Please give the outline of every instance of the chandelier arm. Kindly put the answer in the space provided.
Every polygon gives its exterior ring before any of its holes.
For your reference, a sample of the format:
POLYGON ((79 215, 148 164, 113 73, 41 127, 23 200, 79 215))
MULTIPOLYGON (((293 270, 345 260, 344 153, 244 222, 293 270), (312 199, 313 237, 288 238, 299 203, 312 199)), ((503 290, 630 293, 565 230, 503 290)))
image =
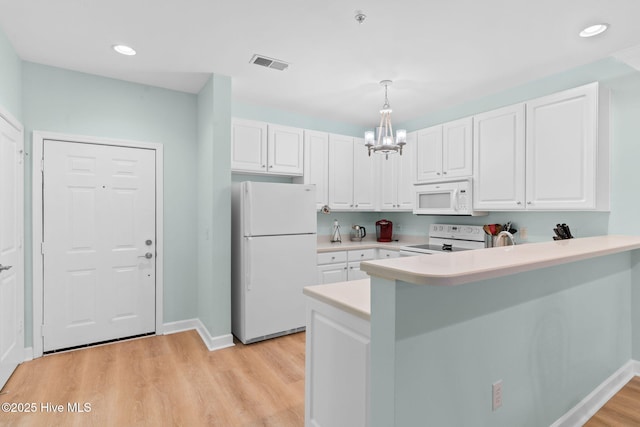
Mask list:
POLYGON ((381 114, 379 129, 377 137, 377 145, 380 145, 383 138, 383 131, 382 133, 383 128, 385 115, 383 114, 381 114))

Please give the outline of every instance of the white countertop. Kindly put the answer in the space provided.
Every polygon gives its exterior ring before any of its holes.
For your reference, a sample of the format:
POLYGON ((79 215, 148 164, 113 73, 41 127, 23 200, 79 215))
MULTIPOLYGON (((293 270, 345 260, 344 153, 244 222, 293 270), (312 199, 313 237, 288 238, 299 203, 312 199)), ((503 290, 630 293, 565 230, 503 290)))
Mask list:
POLYGON ((303 293, 308 296, 315 298, 321 301, 366 320, 369 321, 371 312, 370 293, 370 279, 361 279, 352 281, 310 286, 304 288, 303 293))
POLYGON ((399 247, 410 245, 423 244, 428 243, 428 239, 425 235, 424 237, 407 235, 400 235, 396 241, 388 242, 376 242, 375 237, 371 239, 367 237, 363 240, 359 242, 351 241, 348 235, 342 238, 342 243, 330 243, 330 236, 318 236, 317 249, 318 253, 337 251, 356 250, 378 248, 399 251, 399 247))
POLYGON ((361 262, 360 269, 372 275, 392 280, 399 280, 420 285, 451 286, 513 274, 626 251, 640 249, 640 236, 629 236, 611 235, 545 242, 458 252, 361 262))

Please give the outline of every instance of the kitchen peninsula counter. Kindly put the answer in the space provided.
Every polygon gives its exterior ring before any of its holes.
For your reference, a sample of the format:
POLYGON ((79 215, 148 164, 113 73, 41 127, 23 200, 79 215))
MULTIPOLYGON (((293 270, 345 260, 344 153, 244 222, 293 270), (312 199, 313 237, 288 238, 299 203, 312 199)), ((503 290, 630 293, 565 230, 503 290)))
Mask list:
POLYGON ((360 425, 378 427, 427 425, 450 426, 571 426, 584 424, 589 415, 576 405, 613 377, 625 384, 617 373, 640 355, 640 237, 612 235, 459 252, 362 262, 360 267, 370 275, 370 284, 366 280, 308 287, 304 290, 308 302, 307 323, 307 424, 312 425, 360 425), (503 383, 503 407, 492 409, 492 383, 503 383))
POLYGON ((372 275, 387 279, 395 279, 418 285, 452 286, 524 272, 616 253, 628 251, 640 248, 640 237, 610 235, 509 246, 489 248, 484 250, 473 250, 446 254, 406 257, 388 260, 368 261, 361 263, 361 269, 372 275))

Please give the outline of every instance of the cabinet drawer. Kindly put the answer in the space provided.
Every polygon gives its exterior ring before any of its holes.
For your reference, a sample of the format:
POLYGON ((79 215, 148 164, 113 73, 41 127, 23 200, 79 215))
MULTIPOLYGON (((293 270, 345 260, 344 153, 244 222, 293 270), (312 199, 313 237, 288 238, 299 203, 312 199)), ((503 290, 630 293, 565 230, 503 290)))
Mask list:
POLYGON ((348 255, 347 257, 349 262, 357 261, 372 260, 376 258, 376 249, 367 249, 363 250, 354 250, 348 251, 348 255))
POLYGON ((317 253, 317 265, 345 262, 347 261, 347 255, 346 251, 339 251, 335 252, 317 253))
POLYGON ((386 249, 379 249, 378 259, 388 259, 395 258, 399 257, 399 251, 390 250, 386 249))

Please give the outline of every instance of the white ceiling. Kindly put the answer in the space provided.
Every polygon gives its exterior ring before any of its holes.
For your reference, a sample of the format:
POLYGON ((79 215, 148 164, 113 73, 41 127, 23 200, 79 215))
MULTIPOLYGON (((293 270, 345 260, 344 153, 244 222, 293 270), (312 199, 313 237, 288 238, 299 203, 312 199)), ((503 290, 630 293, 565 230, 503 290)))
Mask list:
POLYGON ((372 126, 377 122, 385 91, 377 83, 384 78, 395 81, 389 91, 394 123, 406 120, 611 55, 617 51, 640 44, 638 25, 640 1, 631 0, 271 0, 0 0, 0 25, 22 60, 183 91, 197 93, 212 72, 232 77, 234 100, 365 126, 372 126), (284 73, 248 63, 255 52, 292 63, 284 73), (598 37, 584 40, 576 35, 584 26, 602 21, 611 24, 609 31, 598 37), (112 44, 131 44, 139 54, 130 58, 113 53, 112 44), (354 20, 355 10, 362 10, 368 17, 361 26, 354 20))

